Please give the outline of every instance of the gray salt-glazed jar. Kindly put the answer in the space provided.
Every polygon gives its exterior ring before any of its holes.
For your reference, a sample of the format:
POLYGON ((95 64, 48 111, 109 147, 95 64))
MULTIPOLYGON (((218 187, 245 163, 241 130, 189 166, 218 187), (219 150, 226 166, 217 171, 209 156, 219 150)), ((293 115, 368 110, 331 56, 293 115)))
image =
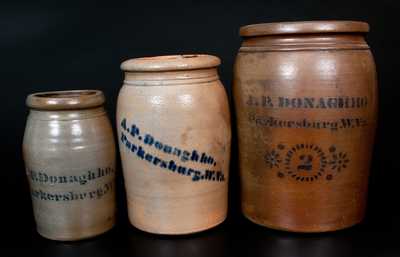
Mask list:
POLYGON ((102 92, 95 90, 75 90, 73 91, 59 91, 38 93, 29 95, 26 102, 31 109, 27 121, 23 144, 23 151, 26 168, 26 173, 29 181, 35 219, 38 233, 47 238, 55 240, 68 241, 90 238, 103 233, 112 228, 115 222, 115 161, 116 157, 115 146, 111 125, 103 106, 105 100, 102 92))

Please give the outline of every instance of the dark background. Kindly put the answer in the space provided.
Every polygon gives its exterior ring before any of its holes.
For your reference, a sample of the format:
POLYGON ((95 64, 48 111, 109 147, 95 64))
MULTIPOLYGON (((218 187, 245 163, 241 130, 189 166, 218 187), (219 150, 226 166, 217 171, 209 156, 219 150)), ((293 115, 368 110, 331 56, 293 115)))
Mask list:
POLYGON ((28 2, 13 1, 0 3, 1 102, 0 111, 1 122, 0 133, 2 162, 0 176, 1 231, 0 256, 19 256, 23 254, 37 254, 44 256, 229 256, 257 255, 278 257, 283 256, 319 256, 400 256, 399 213, 397 206, 400 202, 398 166, 394 162, 399 155, 397 135, 397 106, 394 101, 397 93, 395 88, 399 86, 398 61, 399 34, 398 23, 400 4, 396 0, 364 1, 210 1, 155 2, 139 1, 109 3, 86 1, 76 4, 71 1, 28 2), (231 91, 233 62, 241 41, 238 34, 239 27, 247 24, 280 21, 343 19, 367 21, 372 28, 367 38, 376 60, 379 79, 380 100, 379 123, 370 179, 369 202, 366 219, 362 224, 340 232, 305 235, 273 231, 250 223, 240 214, 236 140, 233 145, 230 193, 230 212, 226 222, 214 229, 194 235, 173 237, 157 236, 138 231, 127 222, 123 183, 120 171, 118 181, 119 220, 115 229, 100 237, 75 243, 59 243, 43 239, 35 233, 28 185, 25 176, 21 148, 26 117, 28 112, 24 100, 29 93, 41 91, 75 89, 99 89, 104 91, 107 99, 106 105, 110 118, 114 122, 117 94, 124 78, 119 66, 122 61, 134 57, 189 53, 206 53, 219 56, 223 63, 218 71, 230 97, 231 91))

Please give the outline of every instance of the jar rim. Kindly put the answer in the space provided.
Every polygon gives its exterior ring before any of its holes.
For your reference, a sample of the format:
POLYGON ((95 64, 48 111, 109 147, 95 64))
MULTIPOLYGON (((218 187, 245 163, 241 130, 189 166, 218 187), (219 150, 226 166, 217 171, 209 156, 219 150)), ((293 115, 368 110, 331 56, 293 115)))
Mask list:
POLYGON ((306 34, 329 33, 365 33, 369 32, 369 27, 368 23, 360 21, 351 21, 329 20, 323 21, 308 21, 286 22, 263 23, 247 25, 241 27, 239 32, 240 36, 245 37, 271 35, 300 34, 306 34))
POLYGON ((63 91, 53 91, 39 92, 28 95, 26 101, 26 105, 32 109, 49 110, 63 110, 84 109, 97 107, 103 105, 105 101, 105 98, 103 92, 99 90, 67 90, 63 91))
POLYGON ((168 55, 149 57, 144 57, 129 59, 125 61, 121 64, 121 69, 124 71, 137 71, 141 72, 162 71, 178 71, 185 70, 204 69, 218 67, 221 63, 220 58, 212 55, 202 54, 184 54, 180 55, 168 55))

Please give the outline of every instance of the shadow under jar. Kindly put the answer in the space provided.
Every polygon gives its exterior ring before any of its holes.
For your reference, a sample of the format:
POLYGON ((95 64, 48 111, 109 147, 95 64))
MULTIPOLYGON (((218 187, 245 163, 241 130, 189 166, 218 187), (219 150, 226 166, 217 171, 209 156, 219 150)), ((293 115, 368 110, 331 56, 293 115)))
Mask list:
POLYGON ((186 234, 201 231, 215 226, 224 221, 227 213, 228 174, 231 136, 229 107, 225 90, 218 77, 217 66, 221 63, 218 57, 207 55, 174 55, 131 59, 122 63, 121 67, 125 72, 124 84, 119 93, 117 108, 117 124, 120 150, 126 190, 129 216, 131 223, 138 228, 148 232, 160 234, 186 234))
POLYGON ((242 210, 245 216, 255 223, 280 230, 300 232, 322 232, 342 229, 360 222, 364 215, 370 162, 373 145, 377 114, 377 81, 374 60, 363 35, 369 30, 368 24, 362 22, 344 21, 312 21, 310 22, 290 22, 248 25, 239 29, 243 42, 236 59, 234 75, 234 99, 237 117, 241 182, 242 210))
POLYGON ((103 106, 105 100, 102 92, 95 90, 74 90, 72 91, 59 91, 38 93, 29 95, 26 102, 31 109, 27 121, 23 144, 23 151, 27 175, 30 186, 34 214, 38 233, 47 238, 55 240, 70 241, 88 238, 101 234, 112 228, 115 222, 115 167, 116 151, 111 125, 103 106))

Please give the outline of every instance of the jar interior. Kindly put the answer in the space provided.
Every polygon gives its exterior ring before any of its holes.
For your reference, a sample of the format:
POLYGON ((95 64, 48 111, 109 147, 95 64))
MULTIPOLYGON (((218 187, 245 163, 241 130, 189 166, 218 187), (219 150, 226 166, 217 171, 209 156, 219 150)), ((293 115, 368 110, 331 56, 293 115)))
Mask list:
POLYGON ((71 91, 72 92, 48 93, 39 93, 35 95, 36 97, 51 98, 74 98, 83 96, 87 96, 96 94, 96 92, 92 91, 73 92, 71 91))
POLYGON ((98 90, 69 90, 67 91, 53 91, 33 93, 27 97, 26 102, 27 106, 34 109, 45 110, 62 110, 81 109, 92 108, 100 106, 106 101, 102 92, 98 90))

